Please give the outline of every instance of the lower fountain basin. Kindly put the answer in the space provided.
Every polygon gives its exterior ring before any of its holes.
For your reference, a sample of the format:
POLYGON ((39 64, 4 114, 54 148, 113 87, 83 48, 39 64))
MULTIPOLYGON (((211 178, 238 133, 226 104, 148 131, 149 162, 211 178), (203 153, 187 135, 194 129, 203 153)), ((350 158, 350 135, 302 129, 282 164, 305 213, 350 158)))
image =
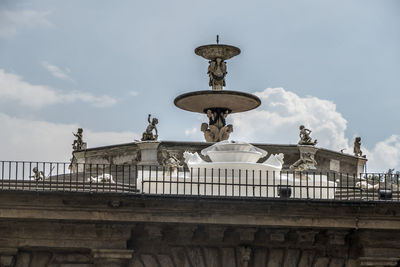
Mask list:
POLYGON ((246 151, 234 150, 228 151, 224 150, 226 151, 208 151, 207 154, 210 158, 212 162, 232 162, 251 163, 255 163, 262 157, 262 153, 257 151, 246 151))

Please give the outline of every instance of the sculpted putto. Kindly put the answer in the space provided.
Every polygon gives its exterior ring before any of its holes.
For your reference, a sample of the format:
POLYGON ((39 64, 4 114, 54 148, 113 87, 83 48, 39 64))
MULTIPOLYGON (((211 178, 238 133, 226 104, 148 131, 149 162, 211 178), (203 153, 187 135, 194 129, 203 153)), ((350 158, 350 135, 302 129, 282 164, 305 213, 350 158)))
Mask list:
POLYGON ((317 140, 314 140, 314 142, 310 136, 310 134, 312 131, 304 127, 304 125, 301 125, 299 128, 300 132, 299 135, 300 139, 298 143, 300 145, 315 145, 317 144, 317 140))
POLYGON ((76 136, 76 138, 73 142, 72 147, 74 152, 75 151, 85 149, 86 149, 86 143, 83 142, 83 130, 82 128, 78 128, 77 133, 72 133, 75 138, 76 136))
POLYGON ((158 131, 156 125, 158 124, 158 120, 157 118, 153 118, 151 121, 151 114, 148 114, 148 121, 149 125, 147 127, 145 132, 143 132, 141 141, 148 141, 157 140, 158 138, 158 131), (155 134, 153 134, 153 129, 155 132, 155 134))
POLYGON ((225 85, 225 77, 227 73, 226 70, 226 63, 223 59, 219 58, 217 58, 214 60, 209 61, 210 66, 209 64, 207 75, 208 74, 210 79, 209 82, 209 86, 211 86, 213 90, 222 90, 225 85))
POLYGON ((353 151, 354 155, 358 157, 362 157, 363 155, 362 156, 361 145, 361 137, 356 137, 354 141, 354 146, 353 151))

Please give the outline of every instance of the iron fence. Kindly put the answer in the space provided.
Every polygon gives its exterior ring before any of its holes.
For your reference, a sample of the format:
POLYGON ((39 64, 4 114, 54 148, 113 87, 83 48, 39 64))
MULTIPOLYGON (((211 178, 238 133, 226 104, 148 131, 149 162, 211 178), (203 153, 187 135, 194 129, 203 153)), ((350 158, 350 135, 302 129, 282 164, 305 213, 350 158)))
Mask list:
POLYGON ((78 163, 74 164, 57 162, 0 161, 0 190, 43 191, 109 193, 180 196, 234 198, 272 198, 292 200, 300 199, 313 200, 354 201, 400 201, 399 190, 399 175, 390 173, 373 173, 347 174, 332 172, 296 172, 288 171, 274 172, 237 169, 209 169, 167 168, 160 166, 121 165, 78 163))

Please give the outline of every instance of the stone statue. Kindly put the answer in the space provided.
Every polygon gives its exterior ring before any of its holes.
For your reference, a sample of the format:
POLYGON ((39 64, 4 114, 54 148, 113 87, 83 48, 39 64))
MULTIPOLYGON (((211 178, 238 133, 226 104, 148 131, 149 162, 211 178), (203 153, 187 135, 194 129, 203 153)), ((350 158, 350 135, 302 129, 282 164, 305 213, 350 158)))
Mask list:
POLYGON ((208 74, 210 79, 209 82, 209 86, 211 86, 213 90, 222 90, 225 85, 225 77, 227 73, 226 70, 226 63, 223 59, 219 58, 217 58, 214 60, 209 61, 210 66, 209 64, 207 75, 208 74))
POLYGON ((209 124, 205 123, 202 123, 201 130, 204 134, 204 136, 207 142, 217 142, 229 139, 230 133, 234 132, 232 124, 226 125, 226 118, 229 113, 229 110, 209 109, 206 112, 206 113, 209 120, 209 124))
POLYGON ((361 145, 361 137, 356 137, 354 141, 354 146, 353 151, 354 155, 358 157, 362 157, 363 155, 362 156, 361 145))
POLYGON ((300 145, 313 145, 313 146, 317 144, 317 140, 314 140, 314 142, 310 136, 310 134, 312 131, 304 127, 304 125, 301 125, 299 128, 300 132, 299 135, 300 139, 298 143, 300 145))
POLYGON ((314 157, 314 154, 309 152, 300 152, 300 159, 298 160, 289 167, 291 170, 298 171, 304 171, 312 169, 316 169, 315 166, 317 163, 314 157))
POLYGON ((87 143, 83 142, 83 130, 82 128, 78 128, 77 133, 72 133, 76 139, 74 140, 72 145, 73 151, 77 151, 79 150, 86 149, 86 144, 87 143))
POLYGON ((156 125, 158 124, 158 120, 157 118, 153 118, 151 121, 151 114, 148 114, 148 121, 149 125, 147 127, 145 132, 143 132, 142 139, 140 140, 144 141, 148 141, 157 140, 158 138, 158 133, 156 125), (153 134, 153 129, 155 132, 154 136, 153 134))
POLYGON ((29 177, 31 178, 34 178, 36 181, 45 180, 45 176, 43 171, 39 171, 37 167, 35 167, 32 169, 33 175, 29 177))

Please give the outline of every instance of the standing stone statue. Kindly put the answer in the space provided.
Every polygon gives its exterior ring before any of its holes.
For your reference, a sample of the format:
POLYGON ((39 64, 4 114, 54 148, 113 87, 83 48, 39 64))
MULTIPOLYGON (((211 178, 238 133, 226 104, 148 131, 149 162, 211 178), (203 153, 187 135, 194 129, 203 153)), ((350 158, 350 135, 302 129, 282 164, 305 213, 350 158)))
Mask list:
POLYGON ((158 131, 156 125, 158 124, 158 120, 157 118, 153 118, 151 121, 151 114, 148 114, 148 121, 149 125, 147 127, 145 132, 143 132, 142 139, 140 140, 145 141, 150 141, 157 140, 158 138, 158 131), (155 134, 153 134, 153 129, 155 132, 155 134))
POLYGON ((300 139, 298 143, 300 145, 313 145, 313 146, 317 144, 317 140, 314 140, 314 142, 310 136, 310 134, 312 131, 304 127, 304 125, 301 125, 299 128, 300 132, 299 135, 300 139))
POLYGON ((214 60, 209 61, 210 66, 209 64, 207 75, 208 74, 210 79, 209 82, 209 86, 211 86, 213 90, 222 90, 225 85, 225 77, 227 73, 226 68, 226 63, 223 59, 219 58, 217 58, 214 60))
POLYGON ((354 141, 354 146, 353 151, 354 155, 358 157, 362 157, 363 155, 362 156, 361 145, 361 137, 356 137, 354 141))
POLYGON ((34 167, 32 170, 33 174, 34 175, 30 176, 30 178, 34 178, 36 182, 37 181, 44 180, 45 178, 44 172, 43 171, 39 171, 38 168, 39 167, 34 167))
POLYGON ((83 142, 83 130, 82 128, 78 128, 77 133, 72 133, 76 139, 74 140, 72 145, 73 151, 77 151, 79 150, 86 149, 86 144, 87 143, 83 142))

